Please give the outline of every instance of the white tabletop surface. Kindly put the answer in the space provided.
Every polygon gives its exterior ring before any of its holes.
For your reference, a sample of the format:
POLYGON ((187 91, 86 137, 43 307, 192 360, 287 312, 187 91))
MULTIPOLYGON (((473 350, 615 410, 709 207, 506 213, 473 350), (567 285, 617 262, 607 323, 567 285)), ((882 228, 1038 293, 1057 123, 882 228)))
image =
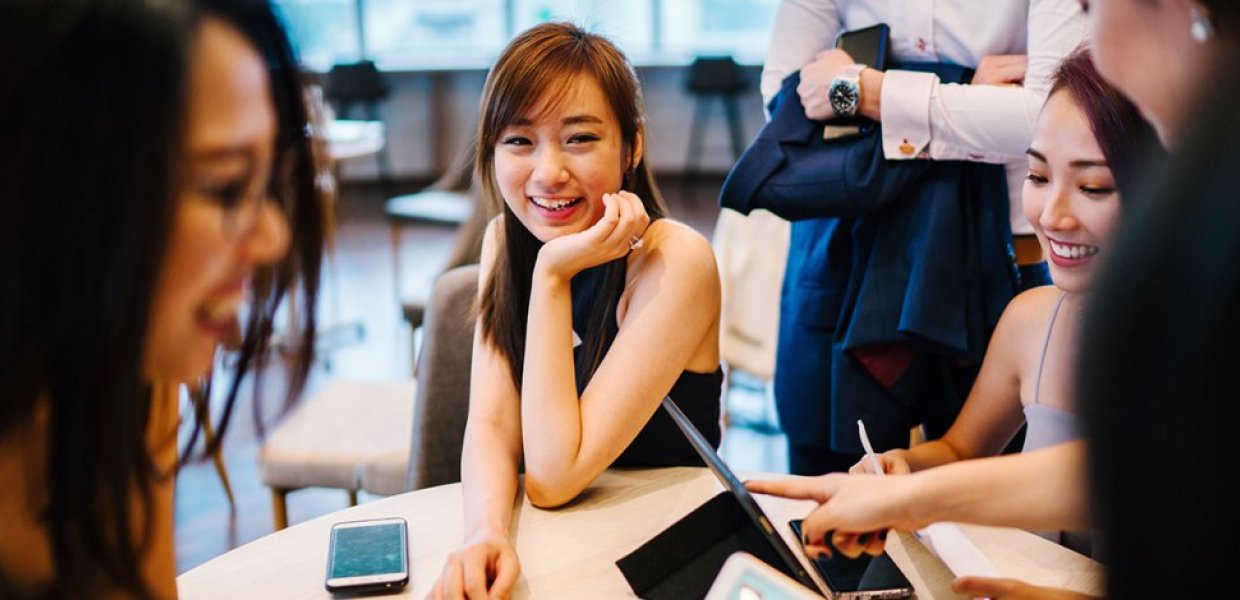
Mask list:
POLYGON ((371 121, 334 119, 326 123, 324 130, 324 136, 327 142, 328 154, 333 161, 339 162, 375 154, 386 144, 385 127, 383 121, 371 121))
MULTIPOLYGON (((513 528, 522 571, 513 598, 614 598, 634 596, 614 561, 627 554, 723 489, 712 474, 703 467, 641 470, 608 470, 572 504, 555 510, 537 509, 523 498, 513 514, 513 528)), ((452 484, 381 499, 292 526, 224 554, 178 577, 178 590, 183 599, 292 598, 330 598, 323 586, 330 526, 337 521, 396 516, 405 518, 409 525, 410 583, 400 595, 423 598, 439 575, 447 555, 462 543, 463 521, 460 484, 452 484)), ((1101 565, 1044 539, 1019 530, 966 526, 965 531, 1004 575, 1035 583, 1069 588, 1100 595, 1103 581, 1101 565)), ((950 589, 951 574, 943 564, 909 534, 890 535, 887 550, 917 589, 917 598, 955 598, 950 589)), ((758 501, 788 542, 794 542, 786 521, 806 515, 814 503, 758 495, 758 501)), ((774 475, 753 475, 749 478, 778 477, 774 475)))

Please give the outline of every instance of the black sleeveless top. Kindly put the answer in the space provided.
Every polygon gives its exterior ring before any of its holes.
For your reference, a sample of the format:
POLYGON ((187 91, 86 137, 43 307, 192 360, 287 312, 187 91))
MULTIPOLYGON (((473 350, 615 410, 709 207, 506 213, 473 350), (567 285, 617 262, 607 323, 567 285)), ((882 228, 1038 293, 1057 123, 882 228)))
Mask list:
MULTIPOLYGON (((611 466, 623 467, 706 466, 670 416, 660 407, 630 444, 611 466)), ((721 440, 721 395, 723 375, 721 367, 710 373, 682 372, 668 394, 713 447, 718 447, 721 440)), ((573 278, 571 284, 573 332, 583 338, 590 325, 596 325, 600 315, 589 315, 589 299, 599 292, 604 268, 600 266, 583 271, 573 278)), ((615 310, 623 291, 622 287, 609 304, 610 309, 601 316, 604 342, 603 348, 604 356, 618 333, 615 310)), ((589 380, 585 378, 583 345, 578 345, 573 350, 576 373, 576 385, 579 395, 583 392, 589 380)))

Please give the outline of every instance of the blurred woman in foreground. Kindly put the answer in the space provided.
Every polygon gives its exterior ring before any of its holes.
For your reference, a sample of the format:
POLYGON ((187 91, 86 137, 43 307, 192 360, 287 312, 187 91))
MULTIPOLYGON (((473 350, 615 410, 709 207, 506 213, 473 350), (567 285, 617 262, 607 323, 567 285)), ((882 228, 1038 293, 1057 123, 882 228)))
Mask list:
POLYGON ((256 0, 19 0, 5 4, 0 35, 0 129, 5 132, 0 177, 6 184, 0 228, 0 279, 5 281, 0 314, 0 481, 0 597, 175 597, 172 488, 177 464, 178 384, 195 382, 210 371, 217 346, 240 325, 243 337, 220 436, 243 378, 263 368, 276 309, 286 296, 297 296, 305 339, 291 366, 290 396, 297 393, 310 363, 324 215, 296 62, 269 4, 256 0))

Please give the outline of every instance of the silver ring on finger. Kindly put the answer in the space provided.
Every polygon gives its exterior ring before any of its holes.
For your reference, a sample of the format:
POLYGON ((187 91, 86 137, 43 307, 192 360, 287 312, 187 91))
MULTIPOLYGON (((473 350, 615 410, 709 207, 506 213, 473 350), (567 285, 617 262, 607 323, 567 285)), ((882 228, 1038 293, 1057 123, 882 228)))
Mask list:
POLYGON ((629 246, 630 251, 637 250, 641 248, 644 244, 644 238, 636 236, 630 237, 629 246))

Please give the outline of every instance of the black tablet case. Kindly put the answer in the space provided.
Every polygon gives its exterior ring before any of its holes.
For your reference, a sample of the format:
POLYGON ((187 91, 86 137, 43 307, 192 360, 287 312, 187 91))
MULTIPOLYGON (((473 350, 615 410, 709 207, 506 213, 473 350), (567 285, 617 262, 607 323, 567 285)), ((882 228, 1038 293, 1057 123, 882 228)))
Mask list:
POLYGON ((735 496, 724 490, 617 562, 618 567, 638 597, 650 600, 701 598, 705 596, 729 556, 736 551, 745 551, 790 576, 796 578, 783 564, 768 538, 747 515, 735 496))

